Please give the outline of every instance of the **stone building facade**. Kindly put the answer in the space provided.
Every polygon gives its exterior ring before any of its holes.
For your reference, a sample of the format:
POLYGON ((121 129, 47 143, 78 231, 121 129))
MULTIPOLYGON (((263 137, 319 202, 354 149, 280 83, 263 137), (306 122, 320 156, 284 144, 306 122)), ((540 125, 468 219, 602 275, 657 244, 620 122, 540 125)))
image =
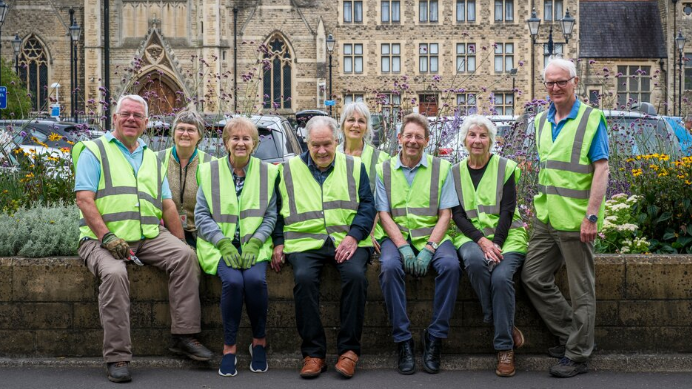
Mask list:
MULTIPOLYGON (((154 114, 165 114, 189 104, 208 114, 263 111, 291 114, 304 109, 325 109, 325 100, 336 100, 335 115, 346 101, 364 98, 375 111, 390 113, 415 110, 429 116, 451 115, 457 106, 464 112, 519 114, 531 100, 546 98, 540 75, 547 59, 547 41, 551 26, 555 54, 577 59, 583 83, 579 93, 585 100, 597 95, 603 98, 593 101, 603 107, 617 103, 618 81, 602 78, 597 69, 608 66, 614 74, 620 66, 646 66, 658 77, 647 84, 646 98, 662 111, 672 105, 674 70, 677 56, 673 39, 675 27, 692 42, 692 18, 685 10, 692 1, 680 0, 673 6, 672 0, 628 1, 620 3, 655 3, 663 38, 662 58, 587 58, 581 56, 582 10, 591 0, 281 0, 109 0, 109 25, 104 25, 104 0, 5 0, 10 8, 2 30, 2 56, 7 63, 14 61, 11 44, 15 31, 23 42, 19 58, 28 90, 35 98, 35 110, 45 111, 56 98, 69 113, 71 84, 70 70, 69 9, 74 8, 76 21, 82 29, 77 51, 78 87, 77 109, 87 114, 102 115, 105 101, 104 29, 110 38, 109 69, 111 100, 116 100, 122 93, 138 93, 148 98, 154 114), (570 40, 565 42, 558 21, 567 9, 577 21, 570 40), (526 22, 533 7, 542 21, 539 35, 533 44, 526 22), (327 37, 331 34, 336 39, 331 57, 327 49, 327 37), (61 84, 60 91, 50 85, 61 84)), ((688 77, 682 90, 692 90, 692 62, 686 60, 683 71, 688 77)), ((689 113, 689 102, 681 112, 689 113)), ((691 42, 684 52, 692 52, 691 42)))

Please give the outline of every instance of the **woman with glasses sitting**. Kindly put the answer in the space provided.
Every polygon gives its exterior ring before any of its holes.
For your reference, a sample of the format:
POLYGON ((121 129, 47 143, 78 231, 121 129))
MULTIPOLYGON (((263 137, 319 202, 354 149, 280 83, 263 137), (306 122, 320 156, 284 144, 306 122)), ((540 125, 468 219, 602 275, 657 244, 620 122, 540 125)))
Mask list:
POLYGON ((170 148, 159 151, 157 155, 164 165, 174 202, 178 211, 184 231, 186 243, 196 249, 196 229, 194 219, 194 211, 198 187, 196 178, 196 174, 199 164, 211 161, 213 157, 198 149, 197 146, 204 136, 205 122, 201 115, 193 110, 183 110, 177 114, 172 124, 174 145, 170 148))

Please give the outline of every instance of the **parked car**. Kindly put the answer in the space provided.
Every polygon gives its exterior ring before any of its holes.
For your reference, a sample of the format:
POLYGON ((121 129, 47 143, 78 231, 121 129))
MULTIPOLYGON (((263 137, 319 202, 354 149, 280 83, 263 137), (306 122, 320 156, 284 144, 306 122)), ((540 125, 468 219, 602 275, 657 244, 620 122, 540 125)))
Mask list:
POLYGON ((295 115, 297 124, 296 129, 296 134, 302 150, 305 151, 307 150, 307 146, 305 142, 306 135, 305 130, 306 123, 311 119, 316 116, 330 116, 327 112, 319 110, 305 110, 297 112, 295 115))
MULTIPOLYGON (((254 154, 254 156, 266 162, 277 164, 287 160, 292 157, 301 153, 301 148, 295 133, 288 120, 280 116, 260 115, 253 115, 249 119, 254 122, 258 129, 260 139, 260 143, 254 154)), ((199 144, 198 148, 203 151, 218 157, 226 155, 226 150, 222 141, 222 131, 209 131, 208 135, 199 144)), ((226 118, 214 124, 213 128, 222 130, 226 123, 226 118)))

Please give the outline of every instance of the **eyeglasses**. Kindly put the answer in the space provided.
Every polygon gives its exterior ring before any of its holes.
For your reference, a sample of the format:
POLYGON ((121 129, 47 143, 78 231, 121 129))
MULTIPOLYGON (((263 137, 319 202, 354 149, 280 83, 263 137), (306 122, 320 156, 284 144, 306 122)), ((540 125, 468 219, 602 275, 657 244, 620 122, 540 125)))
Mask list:
POLYGON ((196 128, 189 128, 177 127, 174 131, 180 134, 193 134, 198 132, 196 128))
POLYGON ((565 88, 563 87, 567 86, 568 82, 575 78, 576 77, 572 77, 566 80, 552 81, 547 81, 543 83, 546 87, 546 88, 550 89, 554 86, 556 85, 560 88, 565 88))
POLYGON ((120 112, 116 114, 126 119, 132 117, 137 120, 142 120, 146 117, 145 116, 139 113, 127 112, 120 112))
POLYGON ((417 141, 422 141, 426 138, 420 135, 414 135, 409 133, 402 136, 405 140, 409 141, 414 139, 417 141))

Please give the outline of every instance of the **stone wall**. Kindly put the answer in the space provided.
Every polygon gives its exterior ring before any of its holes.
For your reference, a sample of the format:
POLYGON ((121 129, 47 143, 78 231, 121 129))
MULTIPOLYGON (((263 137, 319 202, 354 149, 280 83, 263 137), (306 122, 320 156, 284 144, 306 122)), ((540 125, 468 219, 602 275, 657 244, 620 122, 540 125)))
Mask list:
MULTIPOLYGON (((49 357, 100 356, 102 339, 98 313, 98 283, 79 258, 0 258, 0 357, 49 357)), ((655 352, 692 352, 692 344, 687 340, 691 329, 692 287, 689 276, 692 271, 692 255, 656 256, 599 256, 596 262, 597 296, 596 343, 601 353, 655 352)), ((170 322, 167 299, 167 281, 164 273, 153 268, 131 266, 130 271, 132 332, 135 355, 167 355, 170 322)), ((479 305, 465 274, 461 282, 450 335, 443 352, 465 354, 492 353, 492 327, 483 324, 479 305)), ((298 353, 300 340, 296 330, 292 295, 293 279, 290 266, 278 274, 268 269, 269 297, 268 336, 272 353, 298 353)), ((363 340, 363 354, 393 353, 395 349, 378 280, 379 264, 376 260, 368 269, 369 289, 363 340)), ((517 282, 517 302, 516 323, 524 332, 528 343, 521 353, 538 353, 553 345, 554 341, 517 282)), ((204 276, 201 288, 203 311, 203 342, 220 354, 222 342, 222 327, 219 308, 220 282, 216 277, 204 276)), ((407 289, 412 329, 416 340, 432 315, 433 276, 429 275, 421 280, 408 278, 407 289)), ((335 268, 329 265, 324 270, 321 300, 324 324, 328 334, 329 353, 335 353, 340 289, 335 268)), ((248 319, 243 315, 238 345, 245 348, 251 338, 248 319)), ((566 285, 564 270, 557 275, 560 285, 566 285)))

